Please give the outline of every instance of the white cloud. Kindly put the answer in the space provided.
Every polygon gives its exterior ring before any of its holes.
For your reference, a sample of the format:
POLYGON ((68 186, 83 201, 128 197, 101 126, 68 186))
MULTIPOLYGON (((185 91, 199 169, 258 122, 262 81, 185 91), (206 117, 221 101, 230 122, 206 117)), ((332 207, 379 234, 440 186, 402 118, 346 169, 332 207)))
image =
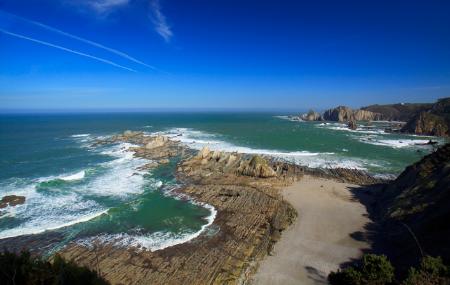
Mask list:
POLYGON ((151 19, 155 27, 154 27, 156 32, 167 42, 169 42, 173 36, 173 32, 172 32, 171 28, 167 22, 165 15, 162 13, 161 8, 160 1, 158 0, 151 0, 150 4, 151 6, 151 19))

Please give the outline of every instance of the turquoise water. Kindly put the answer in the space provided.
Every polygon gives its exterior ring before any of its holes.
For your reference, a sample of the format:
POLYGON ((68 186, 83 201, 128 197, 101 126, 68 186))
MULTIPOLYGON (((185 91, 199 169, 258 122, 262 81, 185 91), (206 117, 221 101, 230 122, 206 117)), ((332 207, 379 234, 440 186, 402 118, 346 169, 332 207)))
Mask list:
POLYGON ((192 148, 199 149, 206 145, 213 149, 265 154, 279 159, 313 167, 346 167, 364 169, 377 175, 396 175, 407 165, 418 160, 433 149, 428 146, 419 146, 415 143, 426 142, 431 138, 383 133, 381 123, 370 128, 350 131, 343 125, 335 123, 325 125, 317 122, 293 122, 273 114, 215 113, 177 114, 173 113, 129 114, 16 115, 0 115, 0 196, 13 194, 26 196, 25 205, 3 209, 0 218, 0 238, 54 231, 61 232, 67 241, 74 240, 87 243, 96 238, 122 246, 135 245, 154 250, 189 240, 199 234, 214 218, 215 211, 210 205, 204 205, 170 194, 178 185, 173 175, 178 158, 173 159, 169 165, 161 166, 150 172, 137 170, 146 160, 134 158, 127 148, 131 145, 121 144, 93 148, 91 144, 98 137, 107 136, 128 130, 136 130, 173 136, 192 148))

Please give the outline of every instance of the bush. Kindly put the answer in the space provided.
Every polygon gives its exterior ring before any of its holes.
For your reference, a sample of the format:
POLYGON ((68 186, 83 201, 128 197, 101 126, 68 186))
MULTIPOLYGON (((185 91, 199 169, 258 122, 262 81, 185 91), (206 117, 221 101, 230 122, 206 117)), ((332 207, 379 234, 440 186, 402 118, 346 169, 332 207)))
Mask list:
POLYGON ((408 276, 402 284, 405 285, 439 285, 450 284, 450 268, 445 265, 440 257, 433 257, 427 256, 422 259, 419 269, 414 268, 410 268, 408 276))
POLYGON ((104 285, 108 284, 105 280, 98 276, 96 272, 92 271, 85 267, 81 267, 72 262, 68 262, 59 256, 55 256, 53 263, 48 262, 36 257, 32 257, 28 251, 24 251, 18 254, 5 251, 0 254, 0 283, 7 285, 28 285, 40 284, 45 285, 62 284, 104 285))
POLYGON ((354 267, 350 267, 346 269, 335 272, 331 272, 328 278, 331 285, 355 285, 366 284, 379 285, 388 284, 392 282, 394 278, 394 268, 384 255, 368 254, 364 255, 360 264, 354 267))
POLYGON ((394 277, 394 268, 386 257, 387 256, 381 255, 368 254, 363 256, 361 261, 354 266, 335 272, 331 272, 327 278, 331 285, 378 285, 391 284, 414 285, 446 285, 450 284, 450 267, 446 266, 440 257, 433 257, 427 256, 423 258, 418 269, 414 268, 410 268, 407 278, 402 282, 396 282, 394 277))

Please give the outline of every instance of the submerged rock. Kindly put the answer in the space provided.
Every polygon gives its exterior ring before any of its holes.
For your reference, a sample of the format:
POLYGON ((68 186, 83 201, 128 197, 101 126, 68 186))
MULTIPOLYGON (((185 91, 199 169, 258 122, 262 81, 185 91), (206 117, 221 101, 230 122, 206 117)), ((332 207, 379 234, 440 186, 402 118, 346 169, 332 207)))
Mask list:
POLYGON ((8 206, 16 206, 22 204, 24 204, 26 198, 23 196, 11 195, 7 195, 9 196, 4 196, 0 201, 0 208, 5 208, 8 206))

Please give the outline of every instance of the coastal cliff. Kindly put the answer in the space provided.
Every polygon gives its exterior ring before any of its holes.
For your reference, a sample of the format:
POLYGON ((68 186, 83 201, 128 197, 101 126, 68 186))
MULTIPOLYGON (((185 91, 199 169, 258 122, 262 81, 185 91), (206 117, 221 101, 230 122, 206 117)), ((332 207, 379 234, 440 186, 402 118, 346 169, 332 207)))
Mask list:
POLYGON ((347 122, 352 121, 373 121, 382 120, 383 118, 381 114, 365 110, 352 110, 351 108, 344 106, 338 106, 338 107, 325 111, 323 115, 323 119, 329 121, 347 122))
POLYGON ((304 121, 333 121, 337 122, 368 121, 396 121, 407 122, 398 131, 405 133, 412 133, 420 135, 445 136, 450 136, 450 98, 443 98, 434 103, 422 103, 410 104, 406 103, 385 105, 373 105, 354 110, 346 106, 340 106, 326 110, 322 115, 312 110, 305 114, 299 116, 298 118, 304 121))

